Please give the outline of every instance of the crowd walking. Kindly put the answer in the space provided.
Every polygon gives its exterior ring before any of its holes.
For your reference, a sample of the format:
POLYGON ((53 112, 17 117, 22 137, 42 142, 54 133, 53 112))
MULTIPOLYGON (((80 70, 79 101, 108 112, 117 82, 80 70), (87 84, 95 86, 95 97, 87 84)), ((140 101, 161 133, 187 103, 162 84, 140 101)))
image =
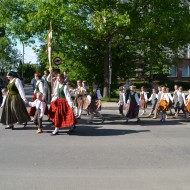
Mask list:
MULTIPOLYGON (((105 119, 101 113, 102 103, 102 98, 101 91, 96 82, 93 82, 92 85, 88 85, 87 81, 78 80, 76 83, 76 87, 72 88, 69 84, 69 79, 65 72, 62 75, 60 69, 50 69, 50 71, 44 71, 42 78, 40 73, 35 73, 32 82, 34 92, 32 101, 27 101, 22 83, 16 72, 11 71, 7 73, 7 78, 9 82, 7 86, 1 90, 3 96, 3 100, 0 107, 1 107, 2 111, 0 122, 6 126, 5 129, 15 129, 15 123, 18 123, 24 127, 26 127, 29 121, 34 123, 37 129, 36 133, 38 134, 43 133, 43 119, 45 114, 48 115, 49 120, 54 125, 54 129, 51 134, 53 136, 58 135, 61 129, 66 129, 73 133, 77 128, 76 126, 78 122, 82 117, 82 113, 87 115, 88 119, 85 123, 92 124, 95 115, 100 119, 100 123, 104 123, 105 119), (30 107, 29 113, 26 108, 26 107, 28 104, 30 107)), ((166 122, 166 121, 170 115, 172 119, 177 119, 182 111, 185 121, 189 121, 190 107, 190 89, 186 97, 181 86, 175 85, 173 93, 170 92, 170 89, 164 86, 160 86, 152 89, 152 93, 148 94, 144 86, 141 87, 139 94, 137 91, 136 86, 132 85, 131 81, 127 77, 126 85, 119 87, 118 108, 120 116, 125 119, 126 123, 131 119, 136 119, 136 122, 141 122, 139 114, 142 117, 155 119, 160 118, 160 122, 166 122), (146 113, 148 105, 150 108, 150 112, 146 113), (139 113, 141 109, 143 111, 139 113)))

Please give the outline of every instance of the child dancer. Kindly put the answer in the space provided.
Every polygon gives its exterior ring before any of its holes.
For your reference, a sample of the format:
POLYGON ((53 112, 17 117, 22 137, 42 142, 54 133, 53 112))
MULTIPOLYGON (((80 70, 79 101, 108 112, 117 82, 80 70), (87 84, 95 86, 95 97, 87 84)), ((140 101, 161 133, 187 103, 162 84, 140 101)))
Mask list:
POLYGON ((92 87, 93 85, 93 91, 91 95, 91 101, 89 109, 90 113, 90 118, 88 122, 86 123, 91 123, 93 122, 94 114, 94 113, 101 118, 101 123, 104 123, 104 118, 100 113, 99 111, 98 111, 101 106, 102 102, 101 104, 102 94, 101 96, 100 89, 98 87, 97 83, 93 82, 92 87))
POLYGON ((156 103, 155 111, 153 119, 157 119, 158 115, 158 110, 157 107, 158 109, 158 104, 160 101, 161 96, 162 92, 162 87, 160 86, 158 86, 158 96, 157 105, 156 103))
POLYGON ((141 87, 140 98, 140 102, 141 108, 143 111, 141 115, 144 115, 146 111, 145 110, 147 107, 147 99, 148 101, 147 96, 147 92, 146 94, 144 86, 141 87))
POLYGON ((3 99, 2 103, 0 107, 2 108, 4 105, 8 92, 8 88, 2 88, 1 92, 2 92, 3 99))
POLYGON ((128 106, 128 110, 126 116, 126 122, 128 122, 128 119, 131 119, 136 118, 138 123, 140 120, 138 116, 139 112, 139 107, 140 101, 137 93, 136 92, 136 86, 132 86, 134 85, 130 86, 129 100, 128 98, 127 102, 128 106))
POLYGON ((165 122, 166 116, 166 112, 168 109, 169 102, 169 98, 166 91, 166 87, 162 87, 162 92, 160 101, 158 103, 158 109, 157 107, 158 111, 162 112, 161 113, 161 120, 159 121, 164 122, 165 122))
POLYGON ((157 94, 155 89, 153 87, 152 92, 152 93, 149 99, 147 100, 150 101, 151 101, 152 105, 151 111, 148 116, 148 117, 152 117, 151 116, 155 110, 158 99, 158 94, 157 94))
POLYGON ((29 104, 31 107, 35 107, 36 109, 36 110, 33 121, 35 125, 36 125, 38 129, 37 129, 36 133, 43 133, 42 126, 42 119, 44 115, 46 107, 46 103, 42 100, 43 98, 43 94, 39 92, 38 91, 36 95, 37 99, 35 101, 31 102, 29 102, 29 104))
POLYGON ((125 103, 126 105, 125 98, 126 98, 125 95, 125 89, 123 87, 123 86, 119 88, 120 93, 119 94, 119 103, 118 101, 119 109, 119 113, 120 113, 123 118, 124 116, 123 110, 125 103))

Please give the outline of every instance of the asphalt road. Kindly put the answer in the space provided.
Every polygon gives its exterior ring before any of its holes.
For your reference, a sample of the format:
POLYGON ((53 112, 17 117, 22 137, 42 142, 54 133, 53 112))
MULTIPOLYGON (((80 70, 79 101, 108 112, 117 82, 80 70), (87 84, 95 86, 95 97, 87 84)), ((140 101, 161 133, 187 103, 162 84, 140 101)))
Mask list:
MULTIPOLYGON (((78 121, 77 130, 73 133, 69 135, 68 130, 62 130, 60 134, 52 137, 50 134, 54 128, 44 117, 44 134, 35 134, 36 129, 32 121, 24 130, 21 125, 17 125, 15 130, 5 130, 1 124, 0 133, 0 190, 109 190, 190 190, 190 125, 181 118, 174 120, 170 118, 164 123, 160 123, 160 121, 147 118, 144 115, 140 123, 136 123, 133 119, 126 124, 124 119, 119 116, 116 103, 104 103, 102 113, 106 119, 103 125, 97 117, 93 124, 86 124, 88 117, 83 113, 82 119, 78 121)), ((26 87, 27 97, 31 98, 31 88, 26 87)))

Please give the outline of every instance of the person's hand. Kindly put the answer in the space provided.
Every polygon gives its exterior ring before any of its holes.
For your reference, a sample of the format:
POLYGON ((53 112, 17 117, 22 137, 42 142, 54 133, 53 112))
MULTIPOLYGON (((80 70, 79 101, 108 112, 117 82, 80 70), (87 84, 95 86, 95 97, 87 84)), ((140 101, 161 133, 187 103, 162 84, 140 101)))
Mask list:
POLYGON ((28 105, 28 100, 27 99, 24 101, 26 105, 27 103, 28 105))

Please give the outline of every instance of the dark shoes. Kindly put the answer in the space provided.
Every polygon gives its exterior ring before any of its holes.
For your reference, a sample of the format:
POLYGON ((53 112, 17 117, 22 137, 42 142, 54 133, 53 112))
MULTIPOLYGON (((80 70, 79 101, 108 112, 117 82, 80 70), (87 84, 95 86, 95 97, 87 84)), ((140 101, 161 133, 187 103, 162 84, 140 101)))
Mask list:
POLYGON ((13 130, 14 129, 14 125, 10 125, 4 128, 7 129, 12 129, 13 130))
POLYGON ((23 129, 24 128, 27 126, 27 122, 26 121, 23 125, 23 129))
POLYGON ((75 124, 69 131, 70 132, 74 132, 76 128, 75 124))

